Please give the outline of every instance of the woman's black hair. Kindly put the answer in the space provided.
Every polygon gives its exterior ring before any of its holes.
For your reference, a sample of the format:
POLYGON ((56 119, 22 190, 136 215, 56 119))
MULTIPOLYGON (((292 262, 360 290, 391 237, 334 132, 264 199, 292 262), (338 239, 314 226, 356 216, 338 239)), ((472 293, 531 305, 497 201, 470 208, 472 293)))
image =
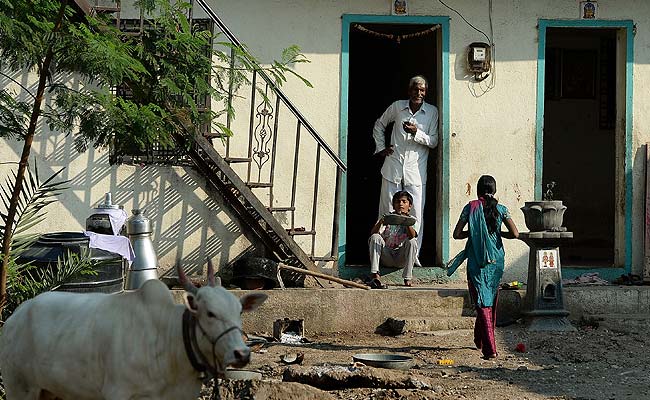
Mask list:
POLYGON ((483 210, 489 233, 494 233, 499 229, 498 222, 499 213, 497 209, 498 200, 494 196, 496 193, 496 181, 491 175, 484 175, 479 178, 477 185, 477 193, 479 198, 483 198, 484 202, 483 210))

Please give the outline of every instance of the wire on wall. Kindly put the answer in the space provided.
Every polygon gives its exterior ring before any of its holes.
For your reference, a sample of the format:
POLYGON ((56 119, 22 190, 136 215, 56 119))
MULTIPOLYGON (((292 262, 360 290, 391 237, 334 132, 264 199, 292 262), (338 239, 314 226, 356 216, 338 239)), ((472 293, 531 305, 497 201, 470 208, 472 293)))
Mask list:
POLYGON ((492 53, 491 60, 491 71, 490 78, 486 83, 483 79, 479 80, 472 80, 468 81, 468 88, 474 97, 481 97, 496 86, 496 51, 494 41, 493 19, 492 18, 493 4, 492 0, 489 0, 488 10, 490 33, 489 38, 486 33, 476 27, 472 24, 459 12, 446 4, 443 0, 438 0, 441 4, 458 15, 465 23, 475 30, 483 35, 487 40, 491 48, 492 53))
POLYGON ((449 6, 441 0, 439 0, 441 4, 458 15, 462 20, 475 30, 480 33, 483 34, 488 41, 490 41, 490 39, 484 32, 477 28, 472 24, 461 14, 456 10, 453 8, 449 6))

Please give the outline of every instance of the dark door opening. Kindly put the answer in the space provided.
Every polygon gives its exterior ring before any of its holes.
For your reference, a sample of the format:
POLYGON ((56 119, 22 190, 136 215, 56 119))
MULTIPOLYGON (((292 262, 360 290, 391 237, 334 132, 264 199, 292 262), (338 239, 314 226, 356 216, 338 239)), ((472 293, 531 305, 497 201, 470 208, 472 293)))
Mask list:
MULTIPOLYGON (((375 147, 372 132, 375 121, 393 101, 408 98, 408 80, 415 75, 423 75, 428 81, 428 91, 425 101, 438 107, 437 80, 438 72, 437 61, 437 31, 434 25, 410 24, 351 24, 349 39, 349 72, 347 197, 346 212, 346 265, 369 265, 368 242, 370 230, 377 220, 381 178, 380 171, 383 160, 373 155, 375 147)), ((436 247, 436 172, 437 159, 435 149, 430 149, 424 221, 423 244, 420 253, 420 260, 423 266, 435 266, 436 247)), ((392 129, 390 125, 386 131, 388 137, 392 129)))
POLYGON ((574 233, 574 239, 562 245, 562 266, 575 266, 596 267, 613 266, 615 262, 616 163, 617 149, 616 133, 617 63, 617 29, 585 29, 549 28, 547 32, 546 54, 545 101, 543 149, 543 193, 548 183, 555 182, 554 199, 563 200, 567 207, 563 224, 574 233))

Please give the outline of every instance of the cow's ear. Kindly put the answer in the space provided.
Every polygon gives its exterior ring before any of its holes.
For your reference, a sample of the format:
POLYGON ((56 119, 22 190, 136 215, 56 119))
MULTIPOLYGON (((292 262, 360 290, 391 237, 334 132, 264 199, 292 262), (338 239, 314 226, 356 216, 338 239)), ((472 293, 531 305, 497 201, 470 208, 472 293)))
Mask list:
POLYGON ((249 312, 255 310, 269 297, 265 294, 261 293, 254 293, 243 296, 240 300, 242 305, 242 312, 249 312))
POLYGON ((195 314, 197 311, 197 305, 195 300, 195 296, 193 294, 186 291, 186 292, 183 293, 183 297, 184 303, 187 309, 191 312, 195 314))

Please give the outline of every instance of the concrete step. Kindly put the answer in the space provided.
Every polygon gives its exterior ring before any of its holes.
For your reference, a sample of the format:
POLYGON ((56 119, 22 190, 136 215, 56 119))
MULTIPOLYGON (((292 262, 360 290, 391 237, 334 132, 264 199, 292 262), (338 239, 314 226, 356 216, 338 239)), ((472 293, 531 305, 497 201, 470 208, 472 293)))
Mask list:
MULTIPOLYGON (((389 318, 408 319, 412 330, 427 330, 426 326, 430 324, 436 329, 448 329, 452 327, 465 327, 475 314, 465 284, 453 283, 424 286, 416 283, 415 287, 391 286, 387 289, 364 290, 360 289, 321 289, 307 288, 277 289, 262 291, 270 297, 257 311, 243 315, 243 327, 247 333, 272 333, 274 320, 283 319, 303 319, 306 334, 342 332, 372 332, 389 318)), ((576 325, 588 318, 613 330, 640 331, 650 329, 650 286, 625 287, 604 286, 566 287, 564 291, 565 307, 570 313, 569 318, 576 325)), ((502 290, 499 295, 497 315, 497 324, 515 321, 522 316, 525 290, 502 290)), ((176 302, 182 303, 181 290, 172 290, 176 302)), ((241 296, 251 291, 231 290, 234 295, 241 296)))
MULTIPOLYGON (((415 266, 413 269, 413 282, 417 284, 431 285, 436 284, 443 284, 453 282, 450 278, 446 276, 446 270, 436 267, 421 267, 415 266)), ((403 283, 402 273, 402 269, 386 267, 380 268, 381 282, 390 285, 399 285, 403 283)), ((370 272, 369 266, 347 266, 340 271, 340 277, 345 279, 364 278, 368 276, 370 272)))
POLYGON ((422 332, 443 331, 463 329, 470 329, 474 328, 475 316, 466 316, 464 317, 451 317, 429 318, 424 317, 416 318, 404 318, 405 322, 404 331, 411 332, 422 332))
MULTIPOLYGON (((389 318, 402 319, 408 322, 407 329, 415 331, 426 331, 468 328, 472 326, 474 313, 467 290, 458 288, 396 287, 396 288, 367 290, 359 289, 308 289, 298 288, 266 290, 269 299, 255 312, 243 315, 243 328, 248 333, 270 333, 273 329, 273 322, 279 319, 303 319, 306 335, 318 333, 349 332, 372 332, 389 318)), ((172 290, 176 302, 182 302, 181 290, 172 290)), ((237 296, 241 296, 251 291, 239 290, 230 290, 237 296)))
POLYGON ((585 315, 589 315, 608 314, 612 315, 623 314, 627 315, 642 314, 650 312, 650 286, 627 286, 609 285, 605 286, 564 287, 564 296, 566 309, 571 312, 571 319, 575 319, 585 315))
POLYGON ((596 326, 600 329, 607 329, 611 331, 627 333, 636 332, 646 332, 650 327, 650 313, 639 313, 635 314, 585 314, 580 322, 587 325, 592 325, 596 326))

